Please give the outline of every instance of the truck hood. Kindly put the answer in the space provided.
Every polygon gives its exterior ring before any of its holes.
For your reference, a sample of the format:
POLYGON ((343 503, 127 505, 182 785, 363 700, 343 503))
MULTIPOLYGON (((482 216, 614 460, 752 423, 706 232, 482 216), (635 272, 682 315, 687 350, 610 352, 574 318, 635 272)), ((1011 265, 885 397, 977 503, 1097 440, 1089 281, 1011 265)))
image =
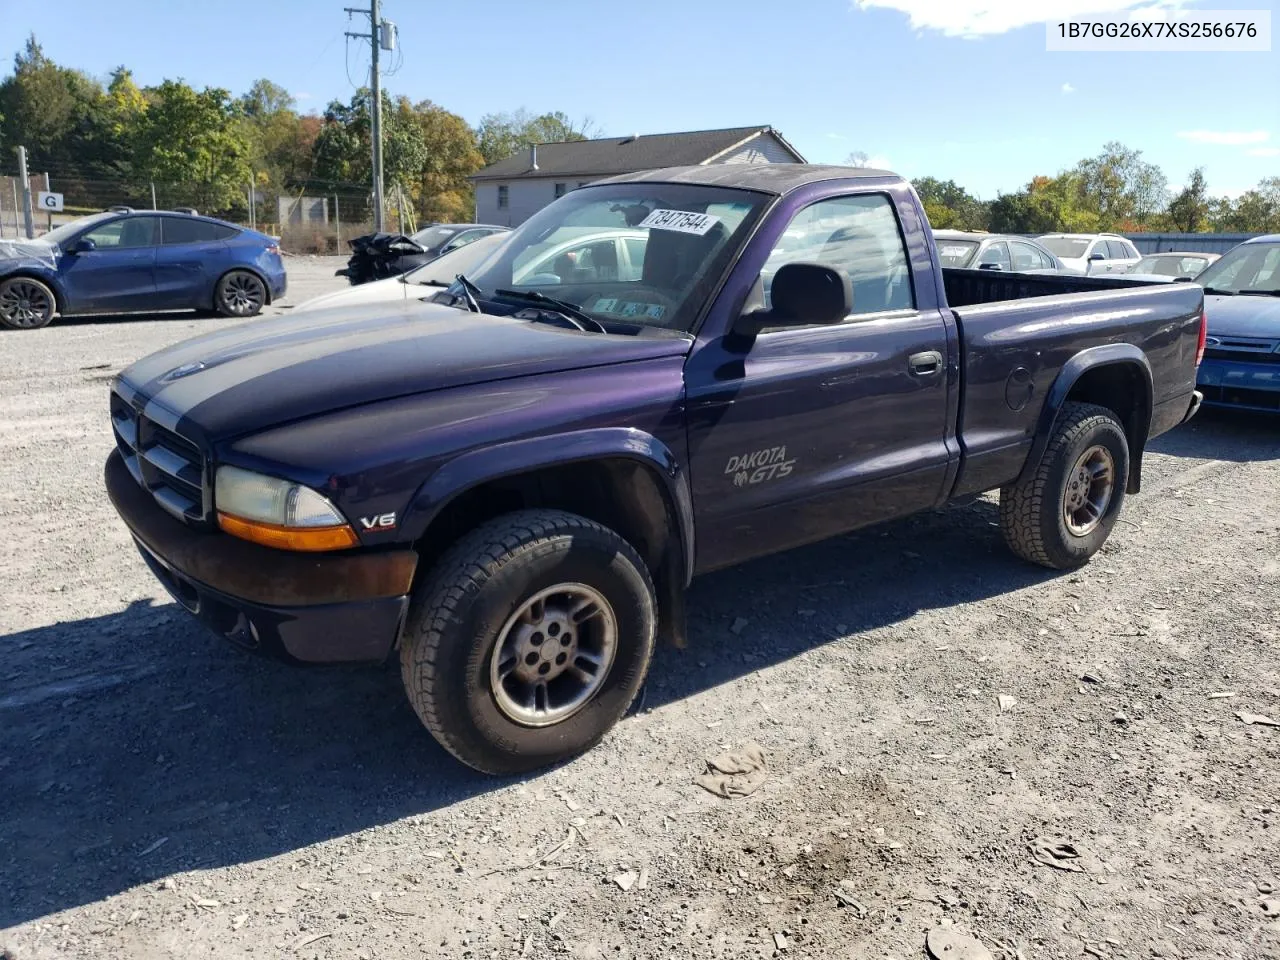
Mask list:
POLYGON ((1205 295, 1205 308, 1209 335, 1251 338, 1280 338, 1280 297, 1270 296, 1238 296, 1205 295))
POLYGON ((577 332, 542 323, 466 312, 444 305, 421 304, 412 310, 373 304, 253 322, 186 341, 142 358, 120 374, 121 392, 149 405, 149 415, 173 421, 180 432, 210 444, 309 417, 375 401, 465 385, 686 354, 693 340, 684 336, 634 336, 577 332))

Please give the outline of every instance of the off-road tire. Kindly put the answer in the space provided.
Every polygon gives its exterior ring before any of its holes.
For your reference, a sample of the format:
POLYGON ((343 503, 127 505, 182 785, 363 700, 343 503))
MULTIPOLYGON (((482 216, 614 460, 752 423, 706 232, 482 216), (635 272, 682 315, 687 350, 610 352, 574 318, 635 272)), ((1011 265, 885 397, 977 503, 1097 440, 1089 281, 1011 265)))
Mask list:
POLYGON ((48 286, 35 278, 23 275, 0 281, 0 328, 23 330, 39 329, 50 324, 57 311, 57 305, 54 293, 48 286))
POLYGON ((232 270, 219 279, 214 294, 214 308, 222 317, 243 318, 259 315, 268 301, 268 295, 265 283, 253 272, 246 270, 232 270))
POLYGON ((1074 569, 1086 563, 1104 544, 1121 509, 1129 471, 1129 449, 1124 429, 1112 410, 1094 404, 1067 402, 1063 407, 1054 426, 1052 435, 1037 469, 1022 481, 1003 488, 1000 494, 1000 525, 1006 545, 1019 557, 1048 568, 1063 570, 1074 569), (1068 529, 1063 514, 1063 506, 1072 467, 1085 452, 1095 445, 1104 446, 1110 453, 1116 466, 1113 492, 1097 526, 1085 536, 1077 536, 1068 529))
POLYGON ((400 648, 402 680, 413 709, 437 741, 457 759, 480 772, 498 775, 518 774, 560 762, 592 748, 625 713, 644 682, 655 646, 657 603, 653 583, 643 561, 629 543, 613 531, 581 516, 559 510, 531 509, 506 514, 480 526, 447 550, 413 593, 400 648), (500 709, 490 683, 490 659, 504 624, 528 597, 549 586, 576 581, 601 593, 612 608, 618 626, 616 654, 601 686, 577 713, 551 726, 529 727, 512 720, 500 709))

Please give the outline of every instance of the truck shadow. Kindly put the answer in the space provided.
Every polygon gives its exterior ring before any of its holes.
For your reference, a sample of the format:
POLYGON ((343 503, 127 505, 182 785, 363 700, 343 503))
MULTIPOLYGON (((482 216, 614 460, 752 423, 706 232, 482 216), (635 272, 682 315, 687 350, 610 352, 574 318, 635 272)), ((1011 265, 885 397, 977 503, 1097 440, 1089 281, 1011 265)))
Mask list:
MULTIPOLYGON (((216 642, 174 605, 136 601, 119 612, 0 636, 7 677, 0 691, 0 786, 6 826, 0 834, 0 862, 6 865, 0 909, 0 929, 47 916, 181 871, 249 863, 413 815, 426 814, 509 783, 471 773, 435 746, 400 693, 395 667, 301 669, 253 658, 216 642)), ((1054 575, 1011 558, 999 542, 994 503, 979 503, 908 519, 708 576, 695 583, 690 599, 691 639, 688 650, 660 650, 646 691, 646 709, 673 702, 832 641, 902 621, 920 609, 975 601, 1036 584, 1054 575), (738 634, 731 629, 737 617, 749 622, 738 634)))
POLYGON ((1280 415, 1205 407, 1189 422, 1153 440, 1148 447, 1148 451, 1179 457, 1212 459, 1240 462, 1280 459, 1280 415))

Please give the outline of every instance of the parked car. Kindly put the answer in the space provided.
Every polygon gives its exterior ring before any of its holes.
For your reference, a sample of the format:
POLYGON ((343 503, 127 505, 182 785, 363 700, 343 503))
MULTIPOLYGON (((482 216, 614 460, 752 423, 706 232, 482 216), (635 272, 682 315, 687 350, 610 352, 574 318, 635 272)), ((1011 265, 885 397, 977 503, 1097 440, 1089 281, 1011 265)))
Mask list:
POLYGON ((347 277, 352 285, 373 282, 400 275, 416 267, 430 262, 445 253, 458 249, 492 234, 509 232, 510 228, 501 226, 454 224, 434 224, 410 236, 387 233, 366 234, 353 238, 348 242, 352 252, 346 267, 336 271, 334 275, 347 277))
POLYGON ((1144 446, 1196 412, 1195 369, 1204 334, 1203 292, 1198 285, 941 268, 924 213, 908 181, 880 172, 806 164, 656 169, 585 185, 535 213, 484 263, 413 314, 367 309, 317 323, 311 314, 225 330, 157 351, 114 377, 109 409, 117 446, 106 463, 105 486, 146 562, 177 601, 228 640, 299 661, 398 660, 411 705, 441 744, 463 762, 488 773, 528 771, 587 750, 624 714, 643 683, 659 638, 683 641, 685 588, 694 575, 998 489, 1003 540, 1021 558, 1056 570, 1082 566, 1104 545, 1127 495, 1139 492, 1144 446), (561 276, 556 284, 517 283, 516 266, 533 246, 581 236, 582 227, 647 232, 640 277, 561 276), (771 256, 788 230, 801 260, 771 256))
POLYGON ((528 247, 513 265, 513 283, 529 285, 619 281, 637 281, 641 276, 648 232, 636 229, 622 229, 603 231, 595 227, 567 228, 557 232, 554 238, 528 247))
POLYGON ((467 273, 481 263, 509 236, 504 232, 491 234, 444 254, 432 261, 400 275, 359 285, 311 299, 294 308, 292 313, 328 308, 403 301, 415 303, 450 285, 459 273, 467 273))
POLYGON ((1034 240, 1017 236, 948 230, 934 230, 933 234, 941 265, 947 268, 968 268, 1025 273, 1069 273, 1054 254, 1034 240))
POLYGON ((1177 280, 1192 280, 1220 257, 1216 254, 1172 251, 1145 255, 1139 261, 1123 271, 1125 275, 1154 282, 1171 282, 1177 280))
POLYGON ((1207 405, 1280 413, 1280 234, 1253 238, 1231 249, 1194 280, 1204 289, 1208 325, 1205 358, 1198 375, 1198 386, 1207 405))
POLYGON ((1045 234, 1036 239, 1059 259, 1070 273, 1091 275, 1122 272, 1142 258, 1135 247, 1128 239, 1112 234, 1045 234))
POLYGON ((107 212, 76 219, 32 241, 0 241, 0 326, 18 329, 45 327, 55 316, 182 310, 214 310, 227 317, 250 317, 286 292, 286 274, 276 238, 215 219, 172 212, 141 211, 107 212))

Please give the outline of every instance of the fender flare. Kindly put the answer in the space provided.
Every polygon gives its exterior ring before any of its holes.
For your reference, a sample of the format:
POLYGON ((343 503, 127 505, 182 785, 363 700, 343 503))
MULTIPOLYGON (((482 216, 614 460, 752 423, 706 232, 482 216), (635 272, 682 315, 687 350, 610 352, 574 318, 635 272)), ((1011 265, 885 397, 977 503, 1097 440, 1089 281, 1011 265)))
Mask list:
POLYGON ((669 514, 675 518, 675 544, 680 547, 684 587, 692 578, 694 558, 694 524, 691 492, 688 477, 672 450, 656 437, 640 429, 619 427, 586 429, 507 442, 472 450, 445 462, 419 487, 405 512, 402 531, 415 542, 427 533, 431 523, 450 502, 480 484, 548 467, 563 466, 569 463, 618 458, 633 460, 648 468, 657 480, 669 514))
POLYGON ((1037 470, 1049 443, 1053 428, 1070 391, 1085 373, 1102 367, 1123 366, 1137 369, 1145 386, 1138 410, 1130 423, 1125 424, 1130 450, 1130 467, 1127 493, 1138 493, 1140 488, 1142 458, 1149 430, 1153 407, 1153 378, 1149 362, 1141 349, 1133 344, 1121 342, 1096 346, 1081 351, 1070 358, 1063 366, 1046 395, 1033 443, 1017 482, 1022 482, 1037 470))

